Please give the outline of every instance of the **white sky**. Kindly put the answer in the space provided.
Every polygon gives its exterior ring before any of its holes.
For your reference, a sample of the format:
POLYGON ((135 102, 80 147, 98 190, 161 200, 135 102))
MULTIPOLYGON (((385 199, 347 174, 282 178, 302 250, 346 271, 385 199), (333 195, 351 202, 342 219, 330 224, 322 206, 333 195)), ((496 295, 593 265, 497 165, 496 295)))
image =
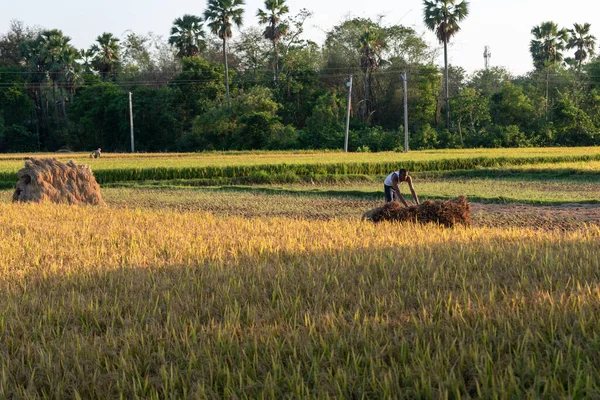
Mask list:
MULTIPOLYGON (((600 13, 600 0, 508 0, 471 0, 470 14, 450 49, 449 54, 451 64, 464 67, 469 73, 484 66, 483 53, 485 45, 490 45, 492 53, 491 65, 507 67, 513 74, 522 74, 532 68, 528 47, 533 26, 547 20, 555 21, 562 27, 571 28, 573 23, 592 22, 592 33, 600 39, 600 21, 596 18, 600 13)), ((49 29, 58 28, 73 39, 72 43, 79 48, 87 48, 101 32, 110 32, 120 37, 129 29, 137 33, 153 32, 167 38, 173 19, 187 13, 201 15, 206 3, 201 0, 110 0, 97 1, 67 0, 49 1, 31 0, 5 2, 0 17, 0 33, 7 30, 11 19, 23 20, 27 25, 36 25, 49 29)), ((293 15, 303 7, 313 11, 315 16, 307 22, 306 37, 322 44, 326 31, 343 20, 345 16, 375 17, 385 14, 385 22, 391 24, 400 23, 414 28, 432 44, 438 45, 432 32, 426 31, 422 22, 422 0, 406 0, 402 1, 382 0, 375 2, 360 0, 287 0, 293 15)), ((256 25, 255 11, 263 5, 263 0, 246 0, 245 26, 256 25)))

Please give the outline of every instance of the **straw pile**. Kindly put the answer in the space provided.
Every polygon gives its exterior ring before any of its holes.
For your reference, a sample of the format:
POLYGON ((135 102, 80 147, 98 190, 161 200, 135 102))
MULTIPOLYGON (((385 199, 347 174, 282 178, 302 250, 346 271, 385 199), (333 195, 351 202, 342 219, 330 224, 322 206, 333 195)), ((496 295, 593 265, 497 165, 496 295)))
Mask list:
POLYGON ((437 223, 450 228, 456 224, 471 225, 470 205, 464 196, 446 201, 437 200, 433 201, 425 201, 417 206, 404 207, 400 202, 390 202, 381 207, 372 210, 367 212, 363 215, 363 220, 369 220, 373 222, 388 221, 402 221, 424 223, 437 223))
POLYGON ((13 202, 39 202, 48 201, 56 203, 81 204, 104 205, 98 184, 89 166, 77 165, 72 161, 65 164, 54 159, 38 159, 32 158, 25 161, 25 167, 18 172, 18 181, 13 197, 13 202))

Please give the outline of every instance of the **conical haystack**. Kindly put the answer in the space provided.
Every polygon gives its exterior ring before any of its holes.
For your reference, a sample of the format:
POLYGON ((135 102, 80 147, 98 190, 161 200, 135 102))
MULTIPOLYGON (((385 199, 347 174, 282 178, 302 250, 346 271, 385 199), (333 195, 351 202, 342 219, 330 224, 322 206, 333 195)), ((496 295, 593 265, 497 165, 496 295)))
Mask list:
POLYGON ((25 161, 25 167, 18 172, 18 180, 16 189, 13 196, 13 202, 39 202, 48 201, 56 203, 81 204, 104 205, 98 184, 89 166, 77 165, 72 161, 65 164, 53 159, 37 159, 33 158, 25 161))
POLYGON ((445 226, 450 227, 456 224, 471 225, 470 205, 464 196, 446 201, 437 200, 433 201, 428 200, 417 206, 404 207, 400 202, 390 202, 381 207, 369 211, 363 215, 363 220, 369 220, 374 222, 387 221, 404 221, 424 223, 438 223, 445 226))

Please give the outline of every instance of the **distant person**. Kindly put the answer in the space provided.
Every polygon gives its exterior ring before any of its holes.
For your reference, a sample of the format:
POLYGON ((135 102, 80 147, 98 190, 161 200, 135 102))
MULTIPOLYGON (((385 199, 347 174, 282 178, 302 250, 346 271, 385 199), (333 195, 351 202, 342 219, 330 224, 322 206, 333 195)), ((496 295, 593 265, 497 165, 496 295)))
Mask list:
POLYGON ((101 154, 101 148, 99 148, 95 150, 90 154, 90 158, 94 158, 95 159, 100 158, 101 154))
POLYGON ((408 203, 405 200, 401 194, 399 188, 399 184, 403 182, 407 183, 409 187, 415 202, 417 205, 420 204, 418 197, 414 189, 412 182, 412 178, 405 169, 400 169, 399 171, 393 172, 387 176, 384 182, 384 190, 386 202, 390 202, 396 199, 403 203, 405 207, 409 207, 408 203))

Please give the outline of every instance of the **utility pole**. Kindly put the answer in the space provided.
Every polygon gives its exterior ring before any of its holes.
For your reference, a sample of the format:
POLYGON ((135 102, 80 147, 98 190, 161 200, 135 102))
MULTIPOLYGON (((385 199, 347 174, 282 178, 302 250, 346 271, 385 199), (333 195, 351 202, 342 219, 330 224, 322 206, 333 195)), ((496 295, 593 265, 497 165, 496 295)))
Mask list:
POLYGON ((444 81, 445 79, 444 88, 445 93, 446 113, 446 129, 450 130, 450 111, 449 88, 449 76, 448 53, 447 48, 448 42, 447 33, 444 29, 444 61, 445 65, 444 72, 444 81))
POLYGON ((347 83, 348 91, 347 108, 346 125, 345 134, 344 151, 348 153, 348 151, 349 128, 351 109, 351 100, 352 86, 352 82, 353 76, 349 74, 349 79, 347 83))
POLYGON ((129 104, 130 118, 130 122, 131 142, 131 152, 133 153, 135 152, 134 143, 134 126, 133 121, 132 102, 132 94, 133 93, 129 92, 129 104))
POLYGON ((408 114, 407 91, 407 81, 408 79, 406 73, 402 73, 401 76, 403 80, 404 103, 404 153, 408 153, 409 148, 408 135, 408 114))

